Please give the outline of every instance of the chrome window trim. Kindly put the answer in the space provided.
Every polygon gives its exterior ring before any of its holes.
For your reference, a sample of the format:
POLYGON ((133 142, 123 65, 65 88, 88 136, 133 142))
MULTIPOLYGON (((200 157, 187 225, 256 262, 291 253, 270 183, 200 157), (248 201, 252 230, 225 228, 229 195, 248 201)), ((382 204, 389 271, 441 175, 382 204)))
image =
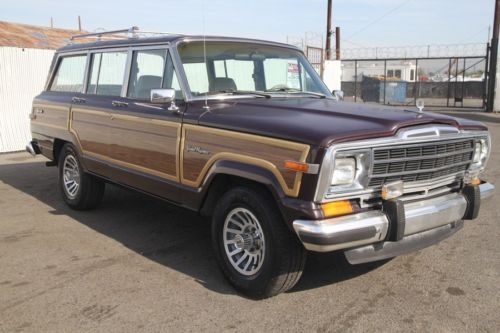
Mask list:
POLYGON ((88 81, 90 75, 89 73, 91 62, 91 56, 90 51, 87 51, 86 55, 87 55, 85 71, 84 82, 83 88, 81 92, 81 94, 86 94, 88 81))
POLYGON ((187 82, 186 76, 181 61, 180 63, 180 58, 177 51, 176 44, 174 45, 170 44, 168 47, 168 53, 171 57, 174 68, 185 102, 191 101, 191 94, 187 82))
MULTIPOLYGON (((368 194, 373 193, 374 189, 367 189, 350 193, 346 192, 341 193, 337 196, 326 199, 326 196, 331 185, 334 158, 337 153, 344 151, 349 151, 364 148, 372 148, 392 146, 436 142, 448 140, 487 137, 489 141, 489 135, 488 131, 478 130, 459 130, 451 126, 433 126, 426 125, 399 130, 394 136, 373 139, 354 141, 345 143, 335 144, 327 148, 320 170, 314 198, 315 202, 323 202, 332 201, 339 198, 356 197, 368 194)), ((413 183, 410 186, 424 189, 436 181, 434 178, 431 182, 413 183)))
POLYGON ((126 97, 128 90, 129 81, 131 72, 132 56, 133 51, 130 47, 127 51, 127 58, 125 68, 124 76, 123 80, 121 93, 120 97, 122 98, 126 98, 126 97))

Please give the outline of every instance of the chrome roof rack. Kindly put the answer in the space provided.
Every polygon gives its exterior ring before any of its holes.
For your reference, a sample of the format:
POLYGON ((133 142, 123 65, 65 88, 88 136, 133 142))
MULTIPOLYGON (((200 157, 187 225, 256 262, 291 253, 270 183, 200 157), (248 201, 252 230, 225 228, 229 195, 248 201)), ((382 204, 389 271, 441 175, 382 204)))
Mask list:
POLYGON ((79 39, 97 38, 98 42, 104 38, 107 39, 124 39, 144 37, 150 37, 156 35, 169 35, 172 33, 160 32, 142 31, 136 26, 132 26, 131 28, 125 29, 106 31, 76 35, 72 36, 70 39, 70 43, 72 43, 79 39))

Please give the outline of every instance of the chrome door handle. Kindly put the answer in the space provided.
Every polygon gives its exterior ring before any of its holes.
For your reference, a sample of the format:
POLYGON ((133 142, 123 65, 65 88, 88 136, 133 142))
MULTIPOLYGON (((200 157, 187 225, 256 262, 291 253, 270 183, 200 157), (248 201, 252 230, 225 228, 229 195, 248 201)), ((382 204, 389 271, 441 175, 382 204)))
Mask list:
POLYGON ((128 103, 119 101, 112 101, 112 105, 115 107, 127 107, 128 105, 128 103))
POLYGON ((72 100, 73 103, 85 103, 86 101, 86 99, 77 97, 73 97, 72 100))

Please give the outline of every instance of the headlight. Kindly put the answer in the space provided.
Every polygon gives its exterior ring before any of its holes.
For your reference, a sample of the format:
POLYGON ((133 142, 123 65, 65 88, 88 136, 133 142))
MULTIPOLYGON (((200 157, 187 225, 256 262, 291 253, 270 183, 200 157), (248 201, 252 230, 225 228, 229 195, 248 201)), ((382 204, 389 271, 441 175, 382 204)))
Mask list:
POLYGON ((489 156, 490 145, 490 141, 489 137, 487 138, 482 138, 475 141, 474 154, 473 162, 472 165, 471 169, 476 169, 474 170, 480 169, 484 169, 489 156))
POLYGON ((335 160, 331 185, 348 185, 352 184, 355 179, 356 173, 356 162, 354 158, 339 158, 335 160))
POLYGON ((349 193, 364 190, 368 183, 368 172, 371 156, 371 150, 365 149, 345 151, 334 152, 330 151, 325 157, 320 174, 320 182, 318 188, 322 191, 322 196, 327 198, 345 193, 349 193))

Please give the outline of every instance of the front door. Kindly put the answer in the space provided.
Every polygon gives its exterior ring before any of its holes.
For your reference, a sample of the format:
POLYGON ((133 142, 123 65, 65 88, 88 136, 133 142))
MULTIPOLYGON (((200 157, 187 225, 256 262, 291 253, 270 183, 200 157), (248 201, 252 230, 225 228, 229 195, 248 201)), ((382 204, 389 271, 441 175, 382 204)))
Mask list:
POLYGON ((124 97, 114 98, 111 102, 111 129, 109 133, 109 157, 116 167, 114 180, 175 201, 179 201, 176 185, 179 181, 179 143, 181 132, 182 116, 184 104, 181 98, 181 93, 171 59, 166 49, 141 49, 133 50, 131 54, 131 64, 127 90, 124 97), (150 91, 157 88, 171 88, 176 89, 178 99, 177 103, 180 108, 178 112, 168 111, 168 106, 150 103, 150 91))

